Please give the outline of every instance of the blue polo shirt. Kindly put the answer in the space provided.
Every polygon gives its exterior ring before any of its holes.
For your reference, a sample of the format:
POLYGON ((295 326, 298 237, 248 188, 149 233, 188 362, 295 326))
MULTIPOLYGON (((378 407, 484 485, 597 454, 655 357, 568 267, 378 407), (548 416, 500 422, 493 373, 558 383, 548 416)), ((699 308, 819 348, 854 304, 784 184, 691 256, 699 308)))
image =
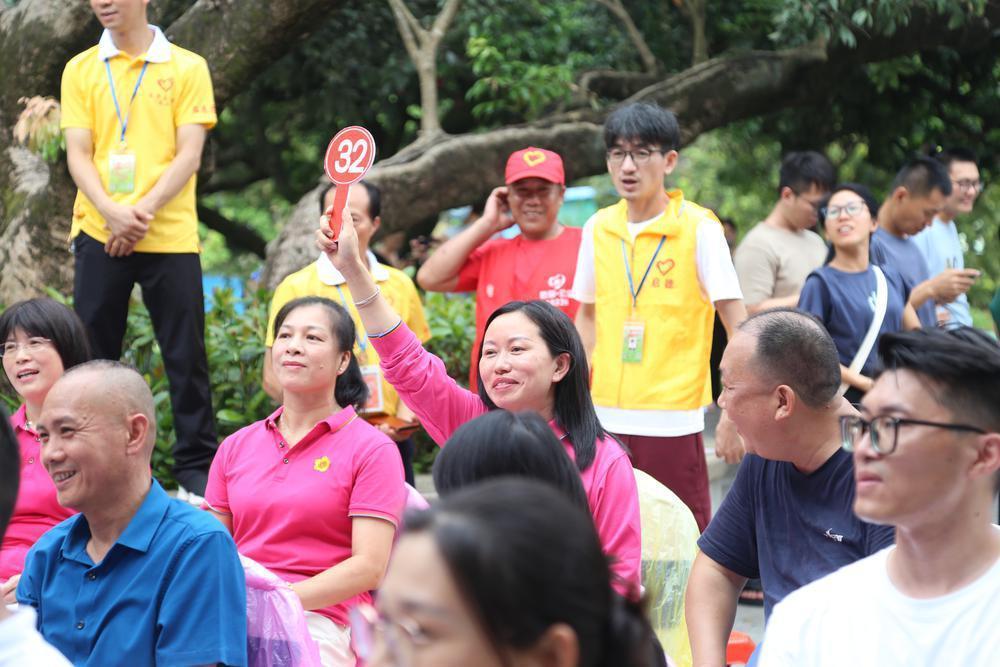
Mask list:
POLYGON ((115 664, 177 666, 214 664, 245 665, 247 640, 245 578, 233 540, 226 529, 212 515, 169 497, 155 480, 141 506, 101 563, 95 565, 85 549, 91 535, 86 518, 81 514, 69 518, 45 533, 28 553, 17 591, 18 602, 36 608, 39 628, 44 638, 76 665, 106 666, 115 664))

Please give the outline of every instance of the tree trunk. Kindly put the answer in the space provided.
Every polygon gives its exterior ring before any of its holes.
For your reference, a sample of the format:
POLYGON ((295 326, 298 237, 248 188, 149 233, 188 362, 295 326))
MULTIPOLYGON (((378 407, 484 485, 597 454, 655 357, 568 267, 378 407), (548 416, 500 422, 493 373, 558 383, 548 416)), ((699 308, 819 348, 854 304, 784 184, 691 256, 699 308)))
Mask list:
MULTIPOLYGON (((0 245, 0 302, 7 303, 43 293, 47 285, 68 293, 72 280, 72 258, 67 252, 67 238, 75 189, 63 160, 52 166, 14 143, 11 130, 19 112, 18 97, 31 95, 58 96, 62 68, 71 57, 96 42, 101 30, 87 2, 60 0, 22 0, 16 6, 0 11, 0 245)), ((167 0, 161 9, 168 17, 191 5, 165 32, 171 40, 205 57, 211 70, 217 105, 220 109, 266 67, 294 47, 297 41, 343 4, 341 0, 201 0, 185 3, 181 0, 167 0)))

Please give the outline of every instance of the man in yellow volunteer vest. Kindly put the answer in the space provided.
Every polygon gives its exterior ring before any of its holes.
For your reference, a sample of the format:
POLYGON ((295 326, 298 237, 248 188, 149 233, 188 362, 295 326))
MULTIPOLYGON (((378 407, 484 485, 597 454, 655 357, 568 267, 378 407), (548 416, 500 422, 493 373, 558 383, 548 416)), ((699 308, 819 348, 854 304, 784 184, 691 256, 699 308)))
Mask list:
POLYGON ((217 121, 210 73, 203 57, 169 43, 158 27, 147 25, 146 0, 91 0, 92 9, 105 29, 97 45, 75 56, 65 68, 62 79, 61 101, 69 170, 78 190, 73 210, 71 233, 75 260, 74 307, 87 327, 96 358, 120 358, 130 295, 137 281, 151 317, 169 381, 175 433, 174 474, 182 489, 178 496, 199 505, 217 444, 204 342, 204 306, 195 195, 196 177, 207 132, 217 121))
MULTIPOLYGON (((407 482, 414 485, 413 460, 415 444, 410 437, 413 431, 397 428, 401 422, 415 422, 415 415, 399 398, 394 389, 382 377, 377 353, 369 344, 352 296, 343 276, 330 262, 323 252, 316 261, 283 279, 276 289, 271 302, 265 343, 267 350, 265 354, 263 383, 265 391, 280 404, 281 392, 271 369, 271 348, 274 339, 273 318, 285 303, 303 296, 322 296, 342 304, 352 316, 359 336, 354 350, 370 390, 370 396, 362 415, 396 442, 402 459, 407 482)), ((413 281, 403 271, 379 262, 369 247, 372 238, 380 226, 381 192, 376 186, 365 180, 350 186, 346 204, 357 231, 360 252, 367 257, 370 271, 382 294, 420 340, 425 343, 431 336, 419 296, 413 281)), ((333 204, 335 188, 331 186, 320 193, 320 211, 324 212, 333 204)))
MULTIPOLYGON (((664 190, 664 179, 677 166, 680 131, 674 114, 659 107, 642 103, 624 106, 610 115, 604 127, 608 171, 622 200, 598 212, 585 224, 572 296, 582 303, 575 322, 590 356, 594 402, 603 426, 622 440, 631 451, 634 465, 670 488, 692 509, 701 530, 708 524, 711 507, 703 441, 704 407, 711 402, 709 363, 715 309, 729 333, 746 317, 742 295, 721 225, 713 212, 685 199, 679 190, 664 190)), ((716 437, 718 446, 734 448, 738 438, 725 416, 716 437)))

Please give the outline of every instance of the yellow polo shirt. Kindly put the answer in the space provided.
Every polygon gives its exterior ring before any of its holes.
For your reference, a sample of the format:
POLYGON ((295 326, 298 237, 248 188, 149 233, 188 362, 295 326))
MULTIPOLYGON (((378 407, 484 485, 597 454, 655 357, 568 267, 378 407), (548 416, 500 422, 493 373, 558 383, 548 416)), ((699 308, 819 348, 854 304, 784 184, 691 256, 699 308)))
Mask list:
MULTIPOLYGON (((176 155, 176 131, 180 125, 199 124, 211 129, 217 121, 212 85, 206 61, 196 54, 169 43, 158 28, 151 26, 155 33, 153 42, 146 53, 134 58, 116 48, 107 30, 99 44, 72 58, 64 69, 61 93, 61 127, 89 129, 92 134, 94 150, 93 160, 105 190, 109 190, 109 153, 119 148, 121 128, 112 95, 106 64, 109 64, 122 117, 127 119, 125 139, 128 151, 136 154, 135 190, 131 193, 110 195, 115 201, 127 205, 136 203, 153 187, 176 155), (146 62, 147 67, 131 105, 130 99, 146 62)), ((134 248, 139 252, 170 253, 199 252, 195 189, 197 177, 193 175, 178 194, 156 213, 147 234, 134 248)), ((103 218, 82 192, 78 192, 73 211, 71 238, 82 232, 103 243, 110 237, 103 218)))
MULTIPOLYGON (((286 277, 276 288, 270 306, 265 344, 268 348, 272 347, 274 339, 274 317, 285 304, 294 299, 307 296, 318 296, 327 298, 346 307, 350 313, 358 333, 354 352, 362 366, 379 366, 379 356, 369 342, 351 293, 342 276, 323 254, 318 260, 303 269, 286 277)), ((409 277, 397 269, 378 263, 373 254, 368 252, 368 260, 371 274, 379 287, 382 295, 422 343, 429 340, 431 335, 417 290, 409 277)), ((400 398, 391 385, 382 378, 383 412, 389 415, 396 415, 400 398)))

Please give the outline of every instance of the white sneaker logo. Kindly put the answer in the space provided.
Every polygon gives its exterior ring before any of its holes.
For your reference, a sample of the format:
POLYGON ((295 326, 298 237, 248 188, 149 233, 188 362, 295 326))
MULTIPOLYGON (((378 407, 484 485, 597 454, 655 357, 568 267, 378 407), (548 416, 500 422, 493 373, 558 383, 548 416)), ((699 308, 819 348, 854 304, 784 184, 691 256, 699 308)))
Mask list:
POLYGON ((832 532, 832 529, 828 529, 823 535, 837 542, 843 542, 843 535, 837 534, 832 532))

